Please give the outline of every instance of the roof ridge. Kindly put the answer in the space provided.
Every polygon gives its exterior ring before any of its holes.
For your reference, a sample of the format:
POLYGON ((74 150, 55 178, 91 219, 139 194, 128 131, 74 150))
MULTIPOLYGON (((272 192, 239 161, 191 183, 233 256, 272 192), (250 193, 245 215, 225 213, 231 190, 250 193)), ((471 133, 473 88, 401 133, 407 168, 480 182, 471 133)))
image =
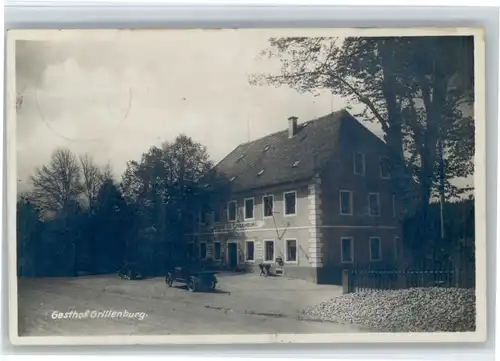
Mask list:
MULTIPOLYGON (((350 115, 350 113, 344 108, 338 110, 319 117, 307 120, 297 124, 299 126, 307 123, 307 124, 328 118, 341 113, 346 113, 350 115)), ((281 133, 285 133, 289 130, 286 127, 285 129, 273 132, 259 138, 239 144, 236 148, 234 148, 232 152, 233 152, 238 148, 245 145, 248 145, 257 141, 262 140, 266 138, 274 136, 281 133)))

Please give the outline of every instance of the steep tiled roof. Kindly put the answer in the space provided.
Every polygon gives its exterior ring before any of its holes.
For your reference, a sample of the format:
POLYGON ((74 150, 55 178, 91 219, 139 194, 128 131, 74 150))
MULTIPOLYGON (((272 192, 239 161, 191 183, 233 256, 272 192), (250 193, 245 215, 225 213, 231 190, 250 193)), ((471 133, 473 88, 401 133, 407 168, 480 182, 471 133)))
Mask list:
POLYGON ((231 185, 231 189, 236 192, 275 185, 290 182, 295 182, 310 179, 323 167, 337 149, 338 140, 343 129, 352 129, 352 123, 358 123, 361 128, 365 128, 345 110, 341 110, 322 117, 299 124, 295 136, 289 138, 287 129, 238 146, 220 162, 215 167, 216 172, 224 177, 231 185), (351 123, 347 128, 345 123, 351 123))

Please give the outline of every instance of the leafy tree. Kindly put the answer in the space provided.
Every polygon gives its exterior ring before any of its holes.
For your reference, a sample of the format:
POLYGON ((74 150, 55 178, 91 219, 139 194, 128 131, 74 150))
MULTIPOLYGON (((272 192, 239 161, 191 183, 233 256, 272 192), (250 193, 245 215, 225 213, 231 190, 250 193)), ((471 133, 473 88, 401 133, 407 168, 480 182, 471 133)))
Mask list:
POLYGON ((16 224, 17 228, 17 257, 18 261, 17 265, 18 271, 18 275, 23 276, 36 276, 39 265, 37 262, 37 254, 39 253, 40 235, 43 229, 43 224, 40 219, 40 213, 28 196, 23 194, 17 202, 17 220, 16 224))
POLYGON ((60 244, 66 244, 71 255, 72 265, 72 273, 75 277, 81 272, 89 273, 92 272, 92 262, 87 234, 88 226, 88 214, 79 202, 75 199, 70 201, 66 208, 62 210, 56 215, 56 219, 61 221, 61 225, 63 228, 61 234, 63 236, 60 240, 60 244))
POLYGON ((122 266, 126 257, 127 239, 133 240, 133 237, 129 237, 134 221, 133 215, 130 209, 126 203, 119 188, 112 180, 108 179, 101 186, 96 197, 95 207, 95 211, 93 219, 93 227, 95 227, 95 237, 92 239, 91 248, 92 259, 94 263, 93 267, 95 271, 99 272, 110 271, 116 271, 122 266))
POLYGON ((185 232, 192 229, 194 216, 200 213, 201 197, 208 194, 209 190, 201 186, 200 182, 213 166, 206 151, 205 147, 184 135, 180 135, 172 142, 165 142, 161 147, 153 147, 147 152, 142 155, 140 162, 133 161, 129 162, 122 178, 122 187, 126 201, 135 207, 137 218, 137 226, 145 241, 156 249, 158 259, 162 254, 164 259, 181 257, 185 232))

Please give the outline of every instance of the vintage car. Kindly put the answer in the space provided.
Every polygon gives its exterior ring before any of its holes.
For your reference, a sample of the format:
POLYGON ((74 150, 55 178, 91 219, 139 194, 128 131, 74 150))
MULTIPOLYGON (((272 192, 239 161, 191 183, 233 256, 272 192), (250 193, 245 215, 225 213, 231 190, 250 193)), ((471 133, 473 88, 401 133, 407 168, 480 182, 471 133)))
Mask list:
POLYGON ((200 270, 196 271, 188 267, 175 267, 172 271, 168 273, 165 279, 166 284, 171 288, 174 282, 179 283, 186 284, 189 291, 194 292, 200 290, 214 290, 216 286, 217 282, 217 278, 215 276, 216 272, 212 271, 200 270))

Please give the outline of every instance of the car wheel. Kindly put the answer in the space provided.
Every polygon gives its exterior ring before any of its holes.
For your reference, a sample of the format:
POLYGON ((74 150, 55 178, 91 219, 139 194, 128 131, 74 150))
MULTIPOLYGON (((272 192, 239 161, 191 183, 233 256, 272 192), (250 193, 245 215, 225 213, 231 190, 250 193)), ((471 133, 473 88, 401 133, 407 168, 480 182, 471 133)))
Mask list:
POLYGON ((211 290, 215 290, 217 282, 215 279, 213 280, 212 280, 210 288, 211 290))
POLYGON ((192 278, 191 277, 188 281, 187 286, 189 291, 191 292, 195 292, 196 290, 196 283, 194 279, 192 278))
POLYGON ((165 280, 166 284, 170 287, 172 287, 173 283, 173 278, 172 280, 171 276, 167 276, 165 280))

